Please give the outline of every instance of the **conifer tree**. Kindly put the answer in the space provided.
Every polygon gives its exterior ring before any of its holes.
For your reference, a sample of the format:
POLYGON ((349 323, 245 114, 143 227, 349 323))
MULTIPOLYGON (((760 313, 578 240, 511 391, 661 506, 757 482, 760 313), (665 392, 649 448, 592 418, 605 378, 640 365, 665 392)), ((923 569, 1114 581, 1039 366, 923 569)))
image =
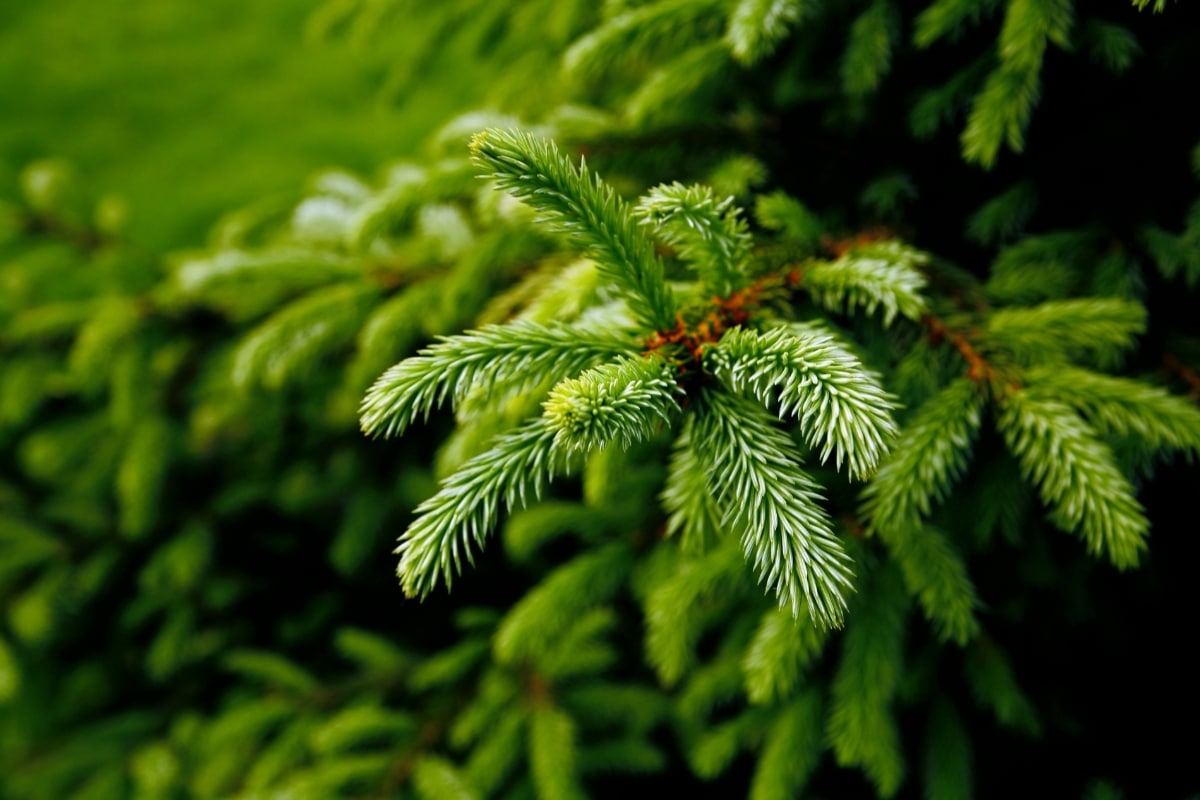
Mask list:
POLYGON ((1186 657, 1192 540, 1184 515, 1200 452, 1200 339, 1191 314, 1200 262, 1199 146, 1179 107, 1195 68, 1195 8, 1142 0, 1100 8, 1064 0, 815 3, 785 0, 481 3, 331 0, 311 16, 310 35, 349 38, 376 62, 387 98, 436 80, 437 45, 478 56, 488 106, 451 118, 425 149, 371 177, 333 169, 320 174, 285 208, 237 210, 219 222, 207 245, 169 254, 146 253, 122 231, 120 212, 55 159, 27 165, 0 212, 0 798, 596 798, 635 788, 727 797, 1002 797, 1018 790, 1077 797, 1187 796, 1196 789, 1187 740, 1149 723, 1169 708, 1184 723, 1198 706, 1186 657), (1176 115, 1152 126, 1122 123, 1151 108, 1176 115))

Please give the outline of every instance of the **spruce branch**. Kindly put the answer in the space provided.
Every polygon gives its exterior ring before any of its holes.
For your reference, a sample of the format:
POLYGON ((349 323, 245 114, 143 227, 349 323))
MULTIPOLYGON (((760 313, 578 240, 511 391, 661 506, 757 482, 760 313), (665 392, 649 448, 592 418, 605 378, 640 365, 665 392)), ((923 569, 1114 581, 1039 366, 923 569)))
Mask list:
POLYGON ((493 447, 472 459, 446 480, 439 491, 416 508, 417 518, 403 535, 395 552, 401 556, 397 572, 406 595, 425 597, 441 579, 449 586, 454 576, 461 572, 463 558, 473 564, 473 547, 481 547, 495 523, 501 499, 511 508, 524 506, 528 500, 539 498, 546 482, 556 473, 564 471, 565 465, 554 449, 555 431, 541 418, 536 418, 498 440, 493 447))
POLYGON ((1070 47, 1070 32, 1073 22, 1074 12, 1072 0, 1009 0, 999 40, 999 54, 1002 62, 1014 68, 1040 69, 1047 43, 1052 42, 1064 49, 1070 47))
POLYGON ((1053 361, 1067 361, 1082 358, 1092 358, 1103 363, 1112 363, 1134 344, 1134 338, 1146 329, 1146 309, 1138 302, 1115 298, 1086 298, 1079 299, 1048 301, 1034 307, 1001 309, 988 316, 980 347, 989 352, 1006 354, 1018 363, 1028 365, 1053 361))
POLYGON ((828 333, 816 326, 795 324, 770 330, 761 334, 746 328, 730 329, 715 347, 705 349, 705 364, 732 391, 749 393, 766 405, 778 408, 780 417, 797 416, 805 442, 820 450, 822 460, 833 454, 840 469, 844 461, 852 477, 864 477, 872 473, 898 430, 890 414, 896 403, 881 387, 879 378, 828 333))
POLYGON ((1082 44, 1087 48, 1092 61, 1102 63, 1115 75, 1121 75, 1128 71, 1137 57, 1142 54, 1142 49, 1135 35, 1125 26, 1096 19, 1089 19, 1081 32, 1082 44))
POLYGON ((494 654, 499 662, 511 664, 523 660, 537 660, 548 652, 559 636, 584 614, 610 599, 624 581, 630 567, 631 551, 625 542, 615 542, 579 556, 550 573, 545 579, 530 591, 510 610, 497 629, 493 643, 494 654))
POLYGON ((1028 181, 1021 181, 990 200, 978 209, 970 218, 967 225, 967 237, 981 244, 990 245, 1011 238, 1020 233, 1037 208, 1037 191, 1035 185, 1028 181))
POLYGON ((440 757, 424 754, 417 757, 413 765, 412 783, 418 797, 422 800, 446 800, 450 798, 457 800, 476 800, 482 796, 467 777, 450 762, 440 757))
POLYGON ((421 351, 418 356, 401 361, 381 376, 366 394, 360 409, 362 430, 370 435, 397 436, 419 415, 426 415, 449 398, 457 406, 471 390, 487 392, 501 384, 522 385, 572 375, 616 354, 636 352, 635 346, 623 337, 559 324, 544 325, 525 321, 515 321, 506 325, 492 325, 457 336, 449 337, 421 351))
POLYGON ((463 768, 471 783, 487 796, 499 791, 506 779, 523 759, 529 710, 520 704, 506 703, 506 709, 486 730, 480 743, 473 748, 463 768))
POLYGON ((825 745, 822 727, 822 703, 820 691, 811 687, 782 708, 766 733, 757 766, 751 782, 748 800, 784 800, 801 796, 806 783, 819 766, 825 745))
POLYGON ((948 36, 953 37, 959 34, 965 24, 976 25, 983 16, 992 12, 999 0, 935 0, 916 17, 913 34, 913 43, 920 49, 927 48, 941 38, 948 36))
POLYGON ((759 739, 767 714, 765 710, 754 708, 743 711, 733 718, 709 727, 695 740, 687 754, 692 769, 701 779, 712 780, 725 771, 740 753, 751 748, 759 739))
POLYGON ((537 675, 549 683, 558 683, 590 677, 598 677, 611 667, 618 658, 617 650, 607 639, 618 625, 618 618, 612 607, 600 606, 589 610, 574 618, 547 650, 534 663, 537 675))
POLYGON ((824 627, 840 627, 845 611, 845 595, 852 587, 849 558, 834 531, 828 514, 820 505, 819 488, 800 467, 800 456, 790 438, 772 424, 770 416, 756 404, 736 396, 710 390, 700 397, 694 432, 697 449, 708 470, 710 490, 724 510, 724 523, 740 533, 744 557, 752 563, 759 579, 795 617, 806 604, 813 620, 824 627))
POLYGON ((232 382, 239 387, 248 387, 257 383, 272 389, 280 388, 322 356, 352 341, 378 297, 375 287, 347 282, 318 290, 292 303, 256 327, 237 348, 232 371, 232 382))
MULTIPOLYGON (((711 609, 737 596, 745 577, 744 558, 737 548, 727 539, 698 557, 676 555, 677 568, 662 576, 660 582, 648 591, 643 602, 646 621, 645 649, 647 658, 654 667, 659 680, 667 686, 676 684, 696 660, 696 646, 707 625, 711 622, 711 609)), ((734 690, 741 685, 741 673, 736 660, 732 663, 734 690)))
POLYGON ((905 767, 892 705, 904 667, 903 648, 907 605, 903 586, 895 569, 885 568, 873 575, 855 598, 854 608, 843 640, 842 657, 833 681, 831 695, 832 706, 826 731, 838 764, 861 766, 883 797, 892 796, 904 778, 905 767))
POLYGON ((1074 367, 1042 367, 1025 372, 1027 390, 1030 395, 1050 401, 1063 403, 1075 409, 1102 435, 1133 436, 1155 450, 1183 450, 1189 459, 1200 457, 1200 409, 1186 398, 1173 395, 1161 388, 1130 379, 1110 376, 1074 367))
POLYGON ((642 223, 658 230, 665 241, 678 248, 680 256, 694 267, 711 291, 720 296, 730 295, 747 281, 746 268, 753 242, 747 225, 730 197, 718 200, 710 187, 686 184, 676 183, 658 186, 640 200, 634 212, 642 223))
POLYGON ((677 696, 676 707, 681 717, 690 725, 703 724, 717 706, 738 697, 744 689, 742 662, 746 633, 744 626, 740 626, 728 635, 723 637, 718 649, 704 664, 694 671, 677 696))
POLYGON ((927 800, 956 800, 960 798, 973 796, 973 755, 971 738, 961 718, 949 700, 940 695, 933 699, 924 745, 924 780, 927 800))
POLYGON ((582 800, 586 796, 579 784, 577 738, 577 727, 575 721, 563 710, 543 700, 533 708, 530 718, 528 758, 532 777, 538 796, 566 800, 582 800))
POLYGON ((681 547, 687 550, 703 551, 722 531, 721 510, 708 488, 708 479, 705 465, 696 449, 693 437, 694 416, 688 415, 669 459, 667 480, 660 496, 664 509, 668 512, 667 535, 680 534, 681 547))
POLYGON ((852 96, 863 96, 875 90, 890 67, 893 49, 899 24, 894 5, 888 0, 876 0, 856 18, 851 28, 849 41, 842 60, 841 69, 842 85, 845 92, 852 96))
POLYGON ((672 54, 718 34, 728 4, 726 0, 659 0, 655 2, 638 5, 610 19, 572 44, 563 57, 563 68, 566 75, 587 80, 610 75, 614 67, 629 61, 643 62, 666 53, 672 54))
POLYGON ((553 389, 544 404, 545 419, 556 432, 555 446, 560 449, 574 451, 591 451, 617 441, 625 450, 634 443, 650 438, 660 423, 669 424, 679 408, 676 398, 675 366, 661 357, 624 356, 589 370, 578 377, 564 380, 553 389))
POLYGON ((904 532, 915 530, 936 504, 944 500, 953 484, 965 472, 973 442, 981 426, 983 398, 976 384, 965 378, 951 383, 923 405, 906 425, 892 449, 862 493, 862 510, 870 530, 886 537, 903 537, 904 532))
POLYGON ((782 191, 777 191, 756 196, 754 216, 763 227, 779 232, 780 236, 785 240, 814 250, 820 242, 824 227, 822 221, 797 199, 782 191))
MULTIPOLYGON (((990 53, 978 57, 971 63, 949 77, 943 85, 924 90, 917 97, 909 113, 908 122, 909 129, 917 139, 929 139, 943 126, 959 116, 964 108, 969 105, 970 95, 982 81, 992 63, 990 53)), ((975 8, 981 5, 973 0, 964 1, 975 8)))
POLYGON ((471 140, 471 154, 476 165, 489 171, 499 187, 525 201, 583 245, 596 262, 598 269, 622 291, 634 315, 641 323, 654 330, 668 329, 675 321, 675 304, 670 290, 663 278, 663 266, 655 254, 652 241, 637 224, 625 202, 583 163, 578 167, 561 154, 554 143, 524 132, 489 129, 478 134, 471 140))
POLYGON ((919 319, 926 310, 926 302, 921 293, 927 281, 917 267, 929 260, 926 255, 899 242, 887 241, 852 250, 834 261, 814 262, 804 266, 802 286, 813 296, 814 300, 829 310, 840 313, 859 306, 870 315, 882 308, 884 326, 890 325, 897 315, 913 320, 919 319))
POLYGON ((1018 682, 1011 663, 1003 650, 988 638, 980 637, 966 650, 964 662, 964 677, 977 703, 991 711, 1002 725, 1035 737, 1041 735, 1042 725, 1035 707, 1018 682))
POLYGON ((790 698, 801 682, 803 672, 821 653, 828 637, 826 630, 813 624, 810 619, 796 619, 784 609, 776 608, 764 613, 746 650, 743 661, 746 694, 752 704, 770 705, 790 698))
POLYGON ((1023 150, 1025 132, 1040 95, 1040 76, 1045 51, 1050 41, 1064 49, 1070 48, 1070 32, 1073 22, 1073 0, 1008 0, 998 44, 1000 62, 977 97, 966 128, 961 137, 964 157, 986 168, 993 167, 1002 140, 1006 142, 1015 153, 1023 150))
POLYGON ((979 625, 974 615, 977 599, 965 562, 946 535, 931 525, 920 525, 902 537, 884 538, 892 555, 900 568, 908 591, 916 598, 940 639, 964 645, 979 632, 979 625))
POLYGON ((791 28, 801 21, 806 14, 811 13, 816 5, 812 0, 738 0, 730 15, 724 39, 735 59, 744 65, 749 66, 770 55, 787 36, 791 28))
POLYGON ((1062 529, 1082 532, 1092 555, 1106 555, 1115 566, 1122 569, 1136 565, 1145 546, 1149 523, 1127 479, 1122 475, 1108 446, 1098 439, 1095 431, 1066 404, 1037 396, 1029 391, 1016 390, 1003 397, 998 425, 1009 447, 1020 463, 1024 474, 1038 486, 1044 499, 1052 508, 1051 520, 1062 529))
POLYGON ((983 288, 992 301, 1004 304, 1032 304, 1040 301, 1067 298, 1079 282, 1079 255, 1095 250, 1097 243, 1094 231, 1068 231, 1034 236, 1027 236, 1001 250, 994 259, 990 275, 983 288))
POLYGON ((710 40, 689 49, 652 72, 640 85, 625 104, 624 115, 627 124, 635 128, 662 127, 686 118, 696 105, 691 99, 701 97, 704 89, 715 84, 729 69, 729 60, 725 45, 719 40, 710 40))
POLYGON ((1024 147, 1024 134, 1041 94, 1040 74, 1038 70, 1012 70, 1001 67, 993 71, 975 99, 966 125, 960 137, 963 157, 988 169, 994 166, 1001 144, 1006 141, 1012 150, 1020 153, 1024 147))

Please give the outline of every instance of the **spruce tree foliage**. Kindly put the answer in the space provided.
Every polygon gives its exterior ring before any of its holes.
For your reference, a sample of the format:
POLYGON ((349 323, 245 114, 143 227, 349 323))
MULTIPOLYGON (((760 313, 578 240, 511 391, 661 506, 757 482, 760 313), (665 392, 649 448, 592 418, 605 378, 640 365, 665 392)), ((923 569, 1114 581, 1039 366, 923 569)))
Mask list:
MULTIPOLYGON (((1040 788, 1057 796, 1184 796, 1196 790, 1186 742, 1159 732, 1145 708, 1197 710, 1185 651, 1190 528, 1180 521, 1200 453, 1200 339, 1191 314, 1197 268, 1197 141, 1180 125, 1116 130, 1110 101, 1174 98, 1194 61, 1195 10, 1159 1, 1096 8, 1063 0, 838 4, 751 0, 500 4, 336 1, 313 16, 313 35, 348 36, 383 57, 403 46, 406 13, 421 32, 458 30, 499 57, 490 107, 450 120, 424 151, 371 176, 322 172, 287 207, 231 212, 203 247, 162 256, 125 239, 118 214, 57 160, 31 163, 0 206, 0 780, 1 798, 586 797, 647 788, 726 797, 995 797, 1030 787, 1011 765, 1039 758, 1040 788), (1113 191, 1097 192, 1079 175, 1102 164, 1113 191), (399 587, 388 554, 399 534, 399 587)), ((434 53, 431 39, 404 51, 382 91, 395 94, 434 53)))
MULTIPOLYGON (((552 385, 542 412, 451 475, 440 492, 417 509, 419 517, 402 540, 399 573, 407 593, 424 596, 440 580, 447 583, 460 571, 462 555, 474 561, 467 532, 477 548, 494 525, 499 498, 514 507, 540 496, 546 481, 569 468, 572 455, 654 440, 677 423, 689 426, 692 474, 672 473, 667 486, 702 479, 707 487, 671 510, 684 524, 717 508, 721 526, 735 532, 760 578, 796 616, 803 604, 820 624, 840 627, 852 574, 814 482, 802 471, 800 450, 745 395, 800 421, 806 445, 858 478, 872 471, 895 431, 891 401, 875 377, 835 336, 813 324, 775 320, 761 333, 747 326, 770 292, 783 295, 803 285, 800 273, 755 275, 748 262, 749 237, 735 210, 703 187, 661 186, 639 203, 642 219, 667 231, 700 279, 677 290, 693 302, 678 306, 649 233, 598 176, 567 161, 552 143, 518 132, 488 130, 471 140, 473 159, 511 192, 575 238, 593 259, 598 275, 611 283, 611 301, 576 327, 550 327, 527 323, 493 327, 446 340, 389 370, 369 391, 361 409, 364 431, 395 433, 445 399, 477 393, 507 398, 539 385, 552 385)), ((839 290, 846 299, 857 289, 875 292, 915 313, 921 308, 920 277, 904 261, 920 259, 899 249, 897 261, 875 260, 875 272, 846 272, 839 290)))

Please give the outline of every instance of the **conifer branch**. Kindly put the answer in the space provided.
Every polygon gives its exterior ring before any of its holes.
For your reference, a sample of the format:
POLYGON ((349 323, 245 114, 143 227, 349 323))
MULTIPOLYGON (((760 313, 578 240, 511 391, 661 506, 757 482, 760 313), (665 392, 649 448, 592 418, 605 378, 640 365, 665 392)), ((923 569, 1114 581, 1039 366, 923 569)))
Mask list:
POLYGON ((1003 651, 991 640, 981 637, 968 648, 964 662, 964 676, 977 703, 990 709, 1001 724, 1032 736, 1039 736, 1043 727, 1033 704, 1019 684, 1011 664, 1003 651))
POLYGON ((607 21, 572 44, 563 57, 564 71, 571 76, 588 79, 610 74, 613 67, 627 60, 642 61, 653 55, 678 51, 719 32, 727 4, 726 0, 660 0, 631 8, 607 21))
POLYGON ((1002 249, 994 259, 990 276, 984 286, 987 296, 998 303, 1029 304, 1047 300, 1060 300, 1068 297, 1079 282, 1078 255, 1095 249, 1096 237, 1092 231, 1068 231, 1026 237, 1002 249))
POLYGON ((904 532, 914 530, 931 511, 934 504, 944 500, 954 482, 963 476, 970 456, 972 444, 981 426, 983 398, 976 384, 965 378, 953 382, 924 404, 904 427, 894 446, 862 493, 863 513, 871 530, 887 537, 903 538, 904 532))
POLYGON ((1115 75, 1123 75, 1132 65, 1134 60, 1142 53, 1142 49, 1135 35, 1125 26, 1090 18, 1081 32, 1083 43, 1087 48, 1092 60, 1103 64, 1115 75))
POLYGON ((598 269, 622 291, 635 317, 651 330, 667 330, 675 321, 675 304, 670 290, 664 281, 662 264, 655 254, 651 240, 637 224, 625 202, 583 163, 578 168, 561 154, 554 143, 524 132, 489 129, 476 135, 471 142, 471 154, 476 165, 489 171, 500 188, 525 201, 581 243, 596 261, 598 269))
POLYGON ((450 762, 437 756, 421 755, 416 760, 413 766, 412 780, 413 786, 420 800, 476 800, 482 796, 466 777, 450 762))
POLYGON ((546 482, 555 474, 565 469, 565 464, 555 453, 554 432, 542 418, 536 418, 498 440, 493 447, 472 459, 446 480, 438 492, 417 507, 415 520, 402 537, 395 552, 401 556, 397 572, 405 592, 410 596, 425 597, 441 579, 449 587, 453 578, 461 572, 463 558, 473 564, 475 548, 481 547, 495 523, 501 499, 511 508, 524 506, 527 501, 539 498, 546 482))
POLYGON ((876 0, 856 18, 850 30, 850 37, 841 65, 842 88, 851 96, 860 96, 875 91, 890 67, 894 41, 898 23, 895 9, 890 0, 876 0))
POLYGON ((574 374, 616 354, 636 352, 636 347, 622 337, 559 324, 544 325, 523 321, 515 321, 506 325, 492 325, 457 336, 449 337, 421 351, 420 355, 399 362, 378 379, 365 396, 360 409, 362 430, 370 435, 397 436, 420 415, 426 415, 449 398, 456 406, 473 390, 488 392, 498 385, 523 385, 562 378, 574 374))
POLYGON ((702 398, 693 432, 698 450, 708 469, 710 490, 724 510, 725 524, 740 532, 743 552, 768 590, 775 592, 779 605, 789 608, 796 617, 805 603, 813 620, 826 627, 840 627, 846 607, 845 595, 852 587, 849 559, 834 531, 828 514, 821 507, 818 486, 800 469, 800 457, 789 437, 773 425, 769 416, 751 401, 717 392, 707 392, 702 398))
POLYGON ((1046 367, 1027 371, 1026 385, 1030 395, 1050 401, 1063 403, 1075 409, 1102 435, 1133 436, 1156 450, 1181 449, 1191 458, 1200 457, 1200 408, 1185 398, 1173 395, 1163 389, 1126 378, 1115 377, 1073 367, 1046 367))
POLYGON ((322 355, 352 341, 379 292, 374 287, 357 284, 340 284, 316 291, 292 303, 255 328, 240 345, 236 353, 231 377, 236 386, 247 387, 257 384, 276 389, 286 385, 293 376, 307 368, 322 355))
POLYGON ((924 780, 927 800, 956 800, 974 795, 972 778, 973 756, 971 738, 960 717, 948 699, 939 696, 934 699, 929 719, 925 741, 924 780))
POLYGON ((971 216, 967 225, 967 237, 982 244, 994 244, 1014 236, 1020 232, 1037 207, 1037 194, 1036 187, 1028 181, 1022 181, 988 201, 971 216))
POLYGON ((743 658, 746 693, 751 703, 769 705, 789 698, 800 684, 803 672, 820 654, 828 638, 827 631, 813 624, 811 619, 795 618, 784 609, 776 608, 764 613, 743 658))
POLYGON ((913 321, 919 319, 926 309, 926 302, 921 293, 926 285, 925 276, 915 268, 929 259, 923 254, 894 240, 854 249, 832 262, 814 262, 803 267, 803 287, 823 306, 834 312, 847 312, 857 306, 870 315, 882 308, 884 325, 890 325, 898 314, 913 321))
POLYGON ((626 450, 631 444, 650 438, 659 424, 669 424, 678 410, 675 368, 671 362, 656 356, 648 357, 625 356, 589 370, 578 377, 564 380, 553 389, 544 404, 545 417, 550 427, 556 431, 555 446, 562 450, 585 451, 599 449, 617 441, 626 450))
POLYGON ((785 240, 814 249, 820 241, 823 231, 823 222, 799 201, 781 190, 770 193, 756 196, 754 214, 759 223, 764 227, 779 232, 785 240))
POLYGON ((1135 336, 1145 331, 1146 311, 1140 303, 1116 298, 1089 298, 1049 301, 1033 307, 1000 309, 988 316, 980 345, 990 352, 1006 354, 1018 363, 1027 365, 1052 361, 1064 361, 1090 357, 1104 363, 1114 362, 1126 350, 1133 346, 1135 336))
POLYGON ((576 724, 566 712, 546 702, 535 705, 530 716, 529 759, 533 781, 539 796, 564 800, 582 800, 585 796, 578 782, 576 724))
POLYGON ((960 33, 964 24, 977 24, 982 16, 991 12, 1000 0, 935 0, 916 17, 913 34, 913 41, 917 48, 925 49, 940 39, 947 36, 953 37, 960 33))
POLYGON ((716 83, 728 71, 729 59, 723 41, 711 40, 689 49, 652 72, 639 86, 626 103, 624 113, 628 125, 635 128, 664 127, 687 117, 697 103, 691 102, 693 98, 701 97, 705 88, 716 83))
POLYGON ((815 5, 811 0, 738 0, 731 13, 724 39, 735 59, 744 65, 749 66, 770 55, 786 37, 792 28, 807 14, 812 12, 815 5))
POLYGON ((1040 68, 1046 46, 1050 41, 1065 49, 1070 45, 1069 35, 1073 22, 1073 3, 1069 0, 1009 0, 999 40, 999 54, 1002 61, 1015 68, 1040 68))
POLYGON ((512 608, 498 627, 493 642, 495 656, 500 662, 511 664, 524 659, 536 661, 549 650, 554 642, 582 615, 610 598, 625 580, 631 557, 630 548, 623 542, 614 542, 596 550, 580 555, 551 573, 512 608))
POLYGON ((1028 391, 1016 390, 1004 397, 998 424, 1010 448, 1020 463, 1024 474, 1038 486, 1044 499, 1052 508, 1052 520, 1063 529, 1082 532, 1092 555, 1106 555, 1115 566, 1122 569, 1136 565, 1145 546, 1149 524, 1129 482, 1118 469, 1111 451, 1070 407, 1058 401, 1041 398, 1028 391))
POLYGON ((731 294, 746 282, 746 265, 753 243, 748 227, 730 197, 718 200, 707 186, 674 184, 656 186, 635 208, 635 215, 646 225, 657 229, 666 242, 677 247, 681 257, 693 266, 713 293, 723 297, 731 294))
POLYGON ((667 535, 679 534, 682 549, 702 551, 722 533, 721 510, 709 490, 705 465, 697 451, 693 438, 694 416, 688 415, 669 459, 667 480, 660 496, 664 509, 668 512, 667 535))
POLYGON ((974 615, 977 599, 965 562, 946 535, 930 525, 921 525, 909 531, 902 537, 883 537, 902 572, 907 589, 916 598, 940 638, 963 646, 979 631, 979 625, 974 615))
POLYGON ((963 155, 966 160, 975 162, 988 169, 994 166, 1001 144, 1006 141, 1011 149, 1020 153, 1024 147, 1024 134, 1041 94, 1040 78, 1038 70, 1009 70, 999 67, 989 76, 983 88, 976 97, 965 128, 960 137, 963 155))
POLYGON ((855 605, 843 642, 842 657, 832 684, 832 706, 826 730, 838 764, 861 766, 884 797, 892 795, 900 786, 905 770, 895 718, 891 707, 903 670, 903 650, 906 604, 899 576, 890 568, 875 574, 855 598, 855 605))
POLYGON ((1073 4, 1071 0, 1008 0, 999 40, 1000 64, 977 97, 966 128, 961 137, 964 158, 992 168, 1002 140, 1019 153, 1023 148, 1025 131, 1040 94, 1040 75, 1045 51, 1049 41, 1065 49, 1070 47, 1070 31, 1073 21, 1073 4))
POLYGON ((529 710, 521 705, 505 702, 506 709, 495 722, 487 728, 480 742, 473 749, 463 768, 471 783, 488 797, 498 791, 510 772, 519 764, 524 754, 529 710))
MULTIPOLYGON (((709 620, 711 609, 738 594, 737 590, 745 575, 744 558, 737 548, 726 540, 698 557, 676 556, 678 567, 647 592, 645 600, 646 632, 645 645, 647 658, 654 667, 660 681, 666 685, 675 685, 695 661, 695 646, 709 620)), ((732 665, 734 672, 734 690, 741 686, 741 672, 735 659, 732 665)))
POLYGON ((814 688, 805 691, 781 709, 765 737, 758 763, 751 784, 748 800, 784 800, 800 797, 809 778, 818 767, 825 745, 822 727, 822 708, 821 693, 814 688))
POLYGON ((862 478, 871 474, 898 430, 890 414, 895 402, 883 389, 877 376, 866 368, 828 333, 815 326, 800 324, 774 328, 763 334, 744 328, 730 329, 716 346, 705 350, 705 362, 719 379, 735 392, 748 392, 770 407, 778 407, 781 418, 794 415, 799 419, 804 440, 812 447, 819 448, 822 460, 833 454, 840 469, 844 461, 852 477, 862 478))

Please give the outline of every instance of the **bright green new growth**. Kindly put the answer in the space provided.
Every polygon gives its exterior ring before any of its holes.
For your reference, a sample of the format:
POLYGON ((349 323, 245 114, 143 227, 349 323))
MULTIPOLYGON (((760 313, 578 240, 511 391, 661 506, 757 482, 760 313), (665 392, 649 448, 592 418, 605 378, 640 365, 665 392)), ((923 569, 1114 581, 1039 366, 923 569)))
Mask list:
POLYGON ((917 269, 928 260, 919 251, 894 240, 857 248, 834 261, 813 263, 805 267, 803 286, 822 306, 836 313, 860 307, 869 315, 882 309, 884 326, 890 325, 898 315, 916 321, 926 310, 926 303, 922 293, 926 285, 925 276, 917 269))
POLYGON ((746 264, 752 245, 752 239, 747 226, 732 203, 733 198, 717 199, 710 187, 675 183, 656 187, 636 206, 635 213, 645 225, 658 228, 662 239, 678 248, 680 256, 692 266, 717 295, 726 296, 739 288, 746 279, 746 264))
MULTIPOLYGON (((860 498, 868 532, 879 535, 896 559, 910 588, 941 635, 964 644, 975 629, 973 590, 960 557, 931 519, 968 467, 986 406, 990 406, 996 427, 1025 478, 1039 490, 1054 526, 1083 536, 1090 554, 1105 556, 1120 569, 1137 565, 1150 527, 1127 473, 1148 472, 1155 458, 1179 449, 1190 458, 1200 453, 1200 411, 1184 399, 1131 379, 1100 374, 1086 367, 1116 364, 1145 326, 1145 308, 1138 302, 1117 298, 1050 299, 1037 305, 995 309, 969 334, 949 332, 968 365, 967 376, 949 382, 919 406, 860 498)), ((1011 258, 1014 264, 1079 243, 1079 237, 1047 237, 1041 243, 1028 239, 1011 258)), ((939 337, 949 333, 940 321, 930 321, 939 337)))
POLYGON ((479 548, 495 523, 501 498, 511 508, 525 505, 528 500, 539 498, 548 479, 565 467, 554 451, 555 431, 539 418, 499 439, 491 449, 471 460, 448 480, 440 491, 416 508, 418 517, 406 533, 397 552, 402 554, 398 574, 407 595, 423 596, 432 591, 439 577, 448 584, 461 571, 463 557, 471 564, 474 558, 467 535, 479 548))
POLYGON ((671 292, 664 281, 662 264, 654 253, 653 243, 635 223, 624 201, 583 163, 578 168, 561 156, 554 143, 523 132, 484 131, 472 138, 470 150, 476 164, 491 172, 498 186, 525 201, 579 241, 593 258, 602 274, 611 280, 623 294, 637 320, 651 329, 666 329, 674 322, 675 307, 671 292))
POLYGON ((748 329, 732 329, 718 344, 704 354, 714 374, 735 392, 750 394, 769 407, 777 406, 780 417, 797 416, 808 444, 819 449, 822 460, 833 454, 840 469, 845 461, 849 474, 859 478, 870 476, 897 430, 890 414, 895 402, 881 387, 878 376, 866 370, 856 358, 829 334, 814 325, 795 325, 775 328, 761 335, 748 329))
POLYGON ((806 599, 813 618, 833 627, 840 626, 845 607, 844 593, 852 587, 849 559, 834 532, 828 514, 819 506, 819 487, 799 468, 800 456, 790 438, 775 426, 767 413, 749 401, 720 392, 706 393, 693 434, 708 476, 710 491, 722 507, 725 526, 740 531, 744 554, 762 580, 796 616, 806 599))
MULTIPOLYGON (((567 233, 593 258, 599 277, 620 295, 640 330, 609 306, 581 306, 575 323, 515 321, 444 339, 387 371, 365 395, 360 422, 367 433, 395 435, 448 399, 458 408, 470 398, 471 419, 503 420, 484 410, 520 396, 522 409, 541 398, 542 414, 501 437, 449 476, 440 491, 417 508, 417 519, 400 540, 398 574, 407 593, 425 596, 440 580, 449 584, 495 524, 501 500, 511 509, 539 497, 548 480, 580 456, 595 458, 607 446, 659 441, 681 421, 662 497, 669 532, 680 532, 684 547, 701 553, 723 535, 735 534, 758 579, 794 617, 804 608, 821 627, 840 627, 852 585, 850 561, 821 499, 821 487, 804 471, 800 449, 763 406, 798 422, 801 438, 821 457, 858 480, 871 474, 897 433, 890 413, 896 402, 846 346, 820 326, 774 318, 763 292, 793 291, 787 277, 755 274, 749 229, 730 199, 718 199, 709 187, 672 184, 653 189, 632 211, 599 177, 566 159, 552 143, 523 132, 488 130, 472 138, 471 155, 497 182, 567 233), (650 234, 676 247, 679 258, 695 270, 690 305, 677 309, 650 234)), ((857 261, 806 262, 815 279, 808 293, 829 308, 881 310, 884 322, 921 313, 919 252, 881 242, 857 261)), ((606 293, 596 285, 594 304, 606 293)))
POLYGON ((489 326, 474 332, 447 338, 389 369, 374 385, 363 401, 361 415, 362 429, 371 435, 398 436, 420 415, 426 415, 449 398, 455 404, 461 402, 472 389, 516 391, 538 378, 573 374, 607 357, 634 350, 630 342, 608 334, 593 333, 561 325, 541 325, 529 322, 516 322, 503 326, 489 326))
POLYGON ((1025 474, 1038 485, 1043 497, 1052 507, 1052 518, 1065 529, 1081 529, 1090 552, 1095 555, 1105 554, 1119 568, 1135 567, 1145 544, 1149 524, 1129 482, 1118 470, 1111 451, 1067 405, 1051 400, 1042 400, 1018 390, 1005 397, 999 423, 1010 447, 1019 460, 1025 474))
POLYGON ((969 380, 961 379, 950 384, 922 407, 907 425, 889 455, 863 493, 864 514, 880 532, 901 532, 913 529, 929 514, 934 503, 941 502, 947 495, 953 482, 965 472, 973 441, 981 425, 982 398, 978 388, 969 380))
POLYGON ((623 357, 617 361, 598 366, 576 378, 564 380, 557 385, 544 403, 545 417, 556 433, 555 443, 558 448, 588 451, 603 448, 615 440, 625 448, 640 440, 660 422, 669 425, 677 407, 675 400, 676 388, 672 365, 664 359, 656 358, 623 357))
POLYGON ((785 38, 791 29, 816 4, 808 0, 739 0, 730 16, 725 39, 735 59, 744 64, 753 64, 773 51, 779 42, 785 38))

